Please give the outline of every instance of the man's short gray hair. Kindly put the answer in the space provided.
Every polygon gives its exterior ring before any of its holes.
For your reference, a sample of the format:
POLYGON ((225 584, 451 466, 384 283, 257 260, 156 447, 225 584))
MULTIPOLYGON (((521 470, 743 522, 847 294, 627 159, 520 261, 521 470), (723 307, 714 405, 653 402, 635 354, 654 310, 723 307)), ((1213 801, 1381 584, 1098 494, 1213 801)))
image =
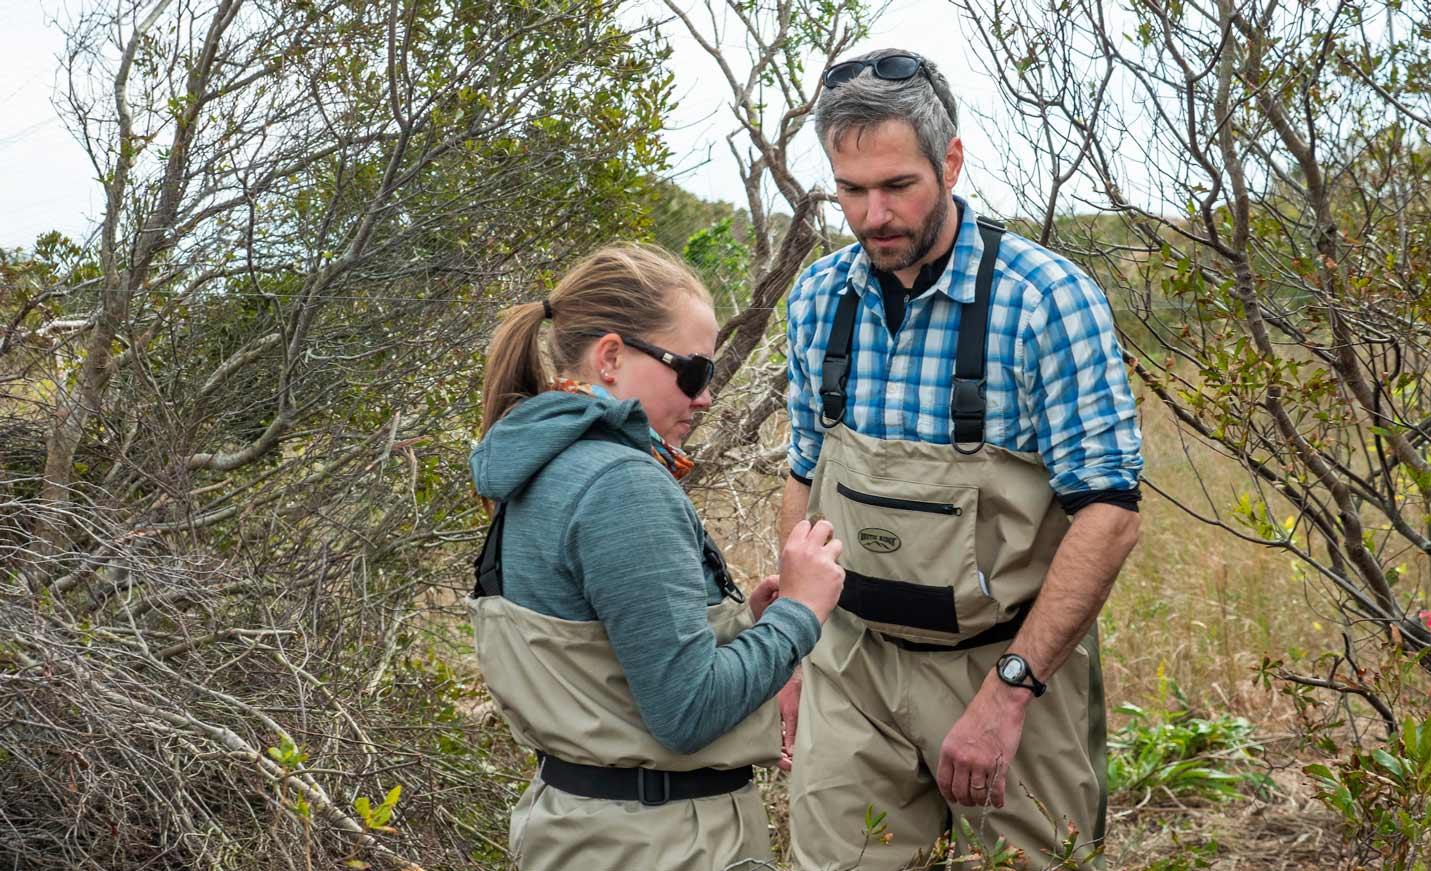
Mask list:
POLYGON ((931 62, 912 52, 898 49, 881 49, 849 59, 855 61, 872 60, 895 54, 905 54, 921 58, 924 70, 908 80, 892 81, 877 78, 868 66, 854 78, 835 87, 823 89, 815 109, 815 126, 822 145, 828 150, 831 143, 851 132, 859 133, 890 120, 906 121, 912 125, 921 151, 934 168, 937 177, 942 178, 944 160, 950 140, 957 136, 957 107, 946 80, 931 62))

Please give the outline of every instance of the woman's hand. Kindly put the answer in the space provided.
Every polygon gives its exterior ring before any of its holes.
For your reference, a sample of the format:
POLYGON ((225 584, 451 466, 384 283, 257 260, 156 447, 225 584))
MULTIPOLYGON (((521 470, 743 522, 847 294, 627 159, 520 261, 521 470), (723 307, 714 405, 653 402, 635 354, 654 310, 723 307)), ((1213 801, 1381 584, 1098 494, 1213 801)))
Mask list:
POLYGON ((759 621, 766 608, 779 597, 779 575, 767 575, 747 597, 754 620, 759 621))
POLYGON ((820 519, 813 523, 803 520, 794 527, 782 550, 780 562, 780 583, 781 595, 806 605, 823 625, 838 602, 843 587, 845 572, 837 561, 843 549, 841 541, 834 537, 834 529, 827 520, 820 519))

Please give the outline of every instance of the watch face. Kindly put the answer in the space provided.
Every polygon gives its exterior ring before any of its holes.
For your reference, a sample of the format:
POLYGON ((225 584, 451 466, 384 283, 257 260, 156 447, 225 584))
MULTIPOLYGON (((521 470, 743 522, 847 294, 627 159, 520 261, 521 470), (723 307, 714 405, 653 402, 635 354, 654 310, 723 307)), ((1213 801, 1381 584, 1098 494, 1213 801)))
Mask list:
POLYGON ((1022 681, 1026 674, 1026 665, 1022 659, 1015 657, 1011 657, 1004 660, 999 667, 1001 676, 1006 682, 1017 683, 1022 681))

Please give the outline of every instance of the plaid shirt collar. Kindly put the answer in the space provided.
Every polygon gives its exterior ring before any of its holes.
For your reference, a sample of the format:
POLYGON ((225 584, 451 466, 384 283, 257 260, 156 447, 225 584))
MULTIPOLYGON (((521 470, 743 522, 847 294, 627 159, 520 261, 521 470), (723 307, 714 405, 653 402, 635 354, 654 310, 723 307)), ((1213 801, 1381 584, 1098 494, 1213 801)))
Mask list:
MULTIPOLYGON (((959 226, 955 236, 954 250, 942 275, 922 296, 932 293, 942 293, 955 302, 970 303, 974 301, 977 266, 983 253, 983 241, 976 224, 976 214, 964 199, 954 194, 952 199, 960 217, 959 226)), ((847 287, 852 286, 863 296, 881 297, 882 291, 866 252, 860 244, 855 244, 856 254, 849 270, 847 287)), ((842 295, 847 288, 839 290, 842 295)))

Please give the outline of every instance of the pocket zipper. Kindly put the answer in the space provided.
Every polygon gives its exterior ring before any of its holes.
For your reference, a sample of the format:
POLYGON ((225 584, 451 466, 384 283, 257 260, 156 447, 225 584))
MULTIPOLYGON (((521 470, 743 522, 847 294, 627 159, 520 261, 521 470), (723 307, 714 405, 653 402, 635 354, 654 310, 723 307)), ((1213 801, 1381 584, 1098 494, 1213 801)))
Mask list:
POLYGON ((842 483, 837 483, 837 493, 857 502, 880 507, 956 516, 962 516, 962 509, 951 503, 936 503, 911 500, 867 494, 852 490, 842 483))

